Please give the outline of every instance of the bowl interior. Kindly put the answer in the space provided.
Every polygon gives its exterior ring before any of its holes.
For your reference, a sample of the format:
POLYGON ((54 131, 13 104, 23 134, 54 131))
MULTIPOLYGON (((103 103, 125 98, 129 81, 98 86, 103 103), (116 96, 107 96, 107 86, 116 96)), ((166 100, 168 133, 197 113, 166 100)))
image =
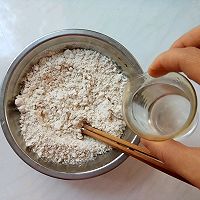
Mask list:
MULTIPOLYGON (((17 154, 27 163, 34 168, 41 172, 55 177, 67 179, 76 179, 87 178, 98 175, 107 171, 120 164, 127 156, 115 150, 111 150, 105 154, 97 156, 95 160, 88 162, 81 166, 77 166, 57 164, 39 159, 37 155, 25 147, 25 143, 20 133, 19 120, 19 113, 15 106, 14 101, 20 90, 21 80, 31 68, 35 64, 36 64, 41 57, 49 55, 53 51, 61 51, 65 49, 83 48, 95 50, 113 59, 127 76, 134 76, 143 73, 137 62, 127 50, 117 42, 106 36, 94 32, 86 31, 85 32, 81 31, 70 33, 62 30, 61 32, 48 35, 36 41, 27 47, 15 60, 12 64, 5 78, 3 85, 1 94, 2 102, 2 126, 8 141, 17 154)), ((124 139, 138 143, 138 138, 127 128, 123 136, 124 139)))

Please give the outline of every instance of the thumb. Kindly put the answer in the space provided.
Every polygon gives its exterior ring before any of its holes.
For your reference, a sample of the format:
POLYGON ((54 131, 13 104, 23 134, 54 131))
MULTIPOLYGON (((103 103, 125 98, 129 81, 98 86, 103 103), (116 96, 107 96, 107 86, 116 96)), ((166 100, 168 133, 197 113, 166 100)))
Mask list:
POLYGON ((163 162, 173 171, 185 178, 194 185, 198 187, 200 190, 200 175, 199 171, 200 163, 200 148, 191 148, 184 145, 178 142, 173 140, 169 140, 161 142, 158 142, 148 141, 144 139, 141 139, 141 143, 153 154, 159 159, 163 162))
POLYGON ((160 142, 150 141, 143 139, 141 139, 141 143, 155 156, 160 160, 165 163, 168 167, 174 171, 179 172, 180 175, 180 169, 181 163, 184 163, 184 159, 187 154, 188 150, 188 147, 178 142, 173 140, 169 140, 160 142))

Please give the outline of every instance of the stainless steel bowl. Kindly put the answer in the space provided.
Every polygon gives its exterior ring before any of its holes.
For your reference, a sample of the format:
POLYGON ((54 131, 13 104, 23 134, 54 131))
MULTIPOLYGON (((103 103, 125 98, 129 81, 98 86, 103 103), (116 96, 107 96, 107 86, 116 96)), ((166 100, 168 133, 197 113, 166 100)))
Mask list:
MULTIPOLYGON (((21 80, 34 64, 37 63, 40 58, 46 55, 51 51, 58 51, 64 49, 82 48, 91 49, 101 52, 102 54, 112 58, 120 67, 123 72, 128 76, 135 76, 143 72, 142 71, 139 65, 133 56, 120 44, 108 36, 95 32, 87 30, 72 29, 70 30, 62 30, 47 35, 35 41, 25 48, 13 62, 10 67, 5 77, 1 90, 0 110, 1 114, 1 124, 6 138, 10 145, 20 158, 33 168, 42 173, 54 177, 64 179, 83 179, 98 176, 111 170, 123 162, 128 156, 116 150, 112 150, 104 155, 99 155, 96 159, 81 166, 69 166, 47 162, 38 158, 38 156, 25 147, 25 143, 20 133, 19 118, 19 113, 16 108, 14 102, 15 98, 19 93, 21 80)), ((124 138, 137 144, 138 144, 139 140, 128 128, 124 134, 124 138)))

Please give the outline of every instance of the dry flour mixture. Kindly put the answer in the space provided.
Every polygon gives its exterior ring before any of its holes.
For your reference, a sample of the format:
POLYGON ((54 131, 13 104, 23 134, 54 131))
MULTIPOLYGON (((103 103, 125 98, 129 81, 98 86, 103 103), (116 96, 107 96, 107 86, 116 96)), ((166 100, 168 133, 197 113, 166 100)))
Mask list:
POLYGON ((86 119, 92 126, 105 131, 119 137, 121 136, 125 127, 125 123, 122 119, 122 95, 127 79, 118 69, 116 64, 109 58, 93 50, 78 49, 66 50, 61 53, 55 53, 51 56, 42 58, 38 64, 34 65, 32 69, 27 75, 24 80, 23 87, 20 94, 16 98, 15 103, 20 113, 20 118, 21 132, 28 147, 40 157, 46 160, 57 163, 68 164, 76 164, 80 165, 85 162, 94 159, 98 154, 102 154, 111 149, 110 147, 87 136, 82 136, 80 128, 80 121, 86 119))

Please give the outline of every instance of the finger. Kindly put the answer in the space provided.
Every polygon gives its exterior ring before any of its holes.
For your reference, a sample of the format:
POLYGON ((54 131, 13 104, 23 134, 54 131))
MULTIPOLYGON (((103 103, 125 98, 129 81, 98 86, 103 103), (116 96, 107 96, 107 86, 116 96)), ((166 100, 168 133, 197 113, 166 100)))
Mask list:
POLYGON ((169 72, 183 72, 191 79, 197 82, 198 83, 200 83, 200 49, 198 49, 194 47, 189 47, 185 48, 177 48, 171 49, 159 55, 153 62, 150 67, 148 71, 149 74, 154 77, 158 77, 166 74, 169 72))
POLYGON ((171 155, 173 155, 175 150, 176 153, 177 149, 183 148, 181 147, 184 146, 180 143, 173 140, 168 140, 160 142, 150 141, 143 139, 141 139, 141 143, 154 155, 159 159, 165 163, 170 165, 172 164, 173 166, 174 162, 173 163, 174 159, 171 155))
POLYGON ((199 160, 200 154, 200 149, 196 149, 190 148, 180 143, 173 140, 169 140, 161 142, 158 142, 148 141, 144 139, 141 139, 141 143, 153 154, 167 165, 170 169, 188 180, 195 185, 200 188, 200 180, 199 182, 200 176, 199 170, 200 162, 200 158, 199 160), (192 173, 196 173, 196 177, 192 174, 192 173))
POLYGON ((199 48, 200 46, 200 26, 199 26, 197 27, 196 27, 190 31, 186 33, 177 40, 172 44, 171 48, 178 48, 191 47, 195 47, 199 48))
POLYGON ((168 167, 174 171, 179 173, 180 174, 185 173, 181 166, 185 163, 185 159, 184 159, 188 151, 188 147, 178 142, 173 140, 169 140, 161 142, 157 142, 145 140, 146 139, 141 139, 141 143, 154 155, 160 160, 165 163, 168 167))

